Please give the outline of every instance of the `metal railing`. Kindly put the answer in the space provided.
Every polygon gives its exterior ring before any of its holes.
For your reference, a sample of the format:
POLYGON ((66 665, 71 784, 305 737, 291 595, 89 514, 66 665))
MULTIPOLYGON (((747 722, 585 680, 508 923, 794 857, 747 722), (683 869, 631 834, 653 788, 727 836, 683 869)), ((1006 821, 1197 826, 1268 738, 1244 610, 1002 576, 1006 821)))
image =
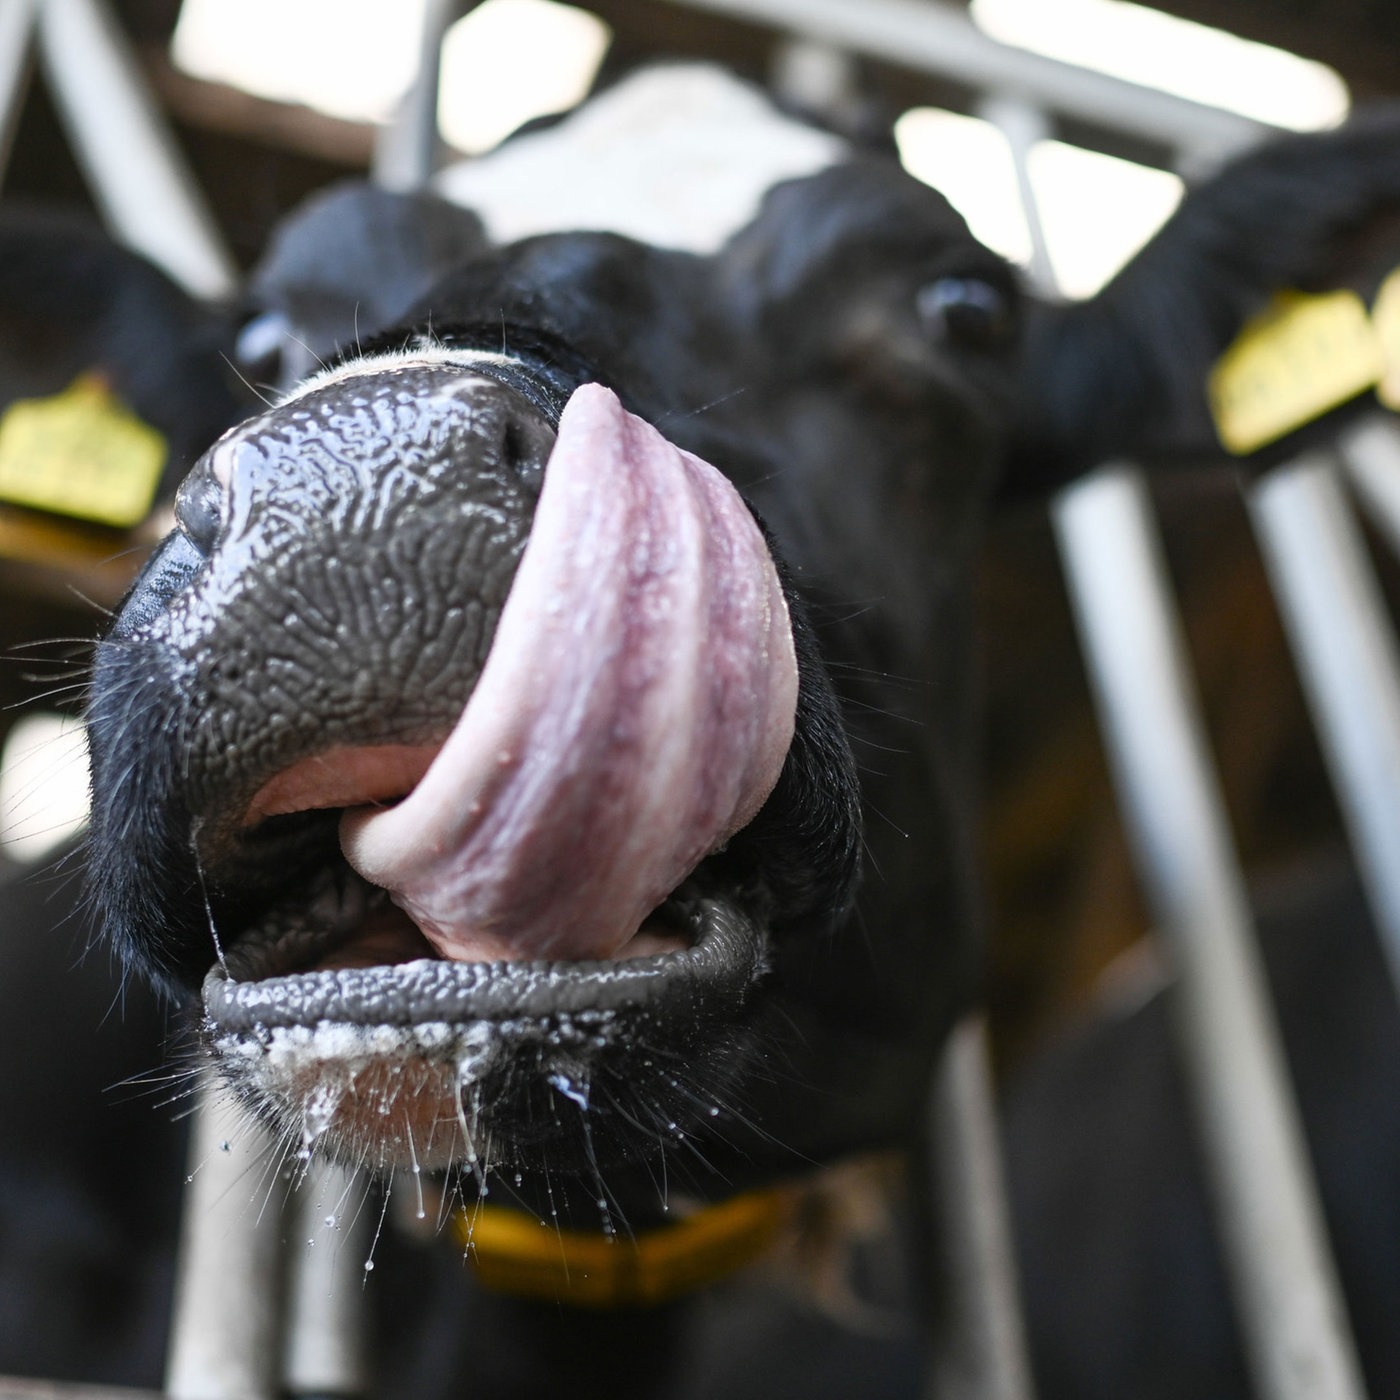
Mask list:
POLYGON ((1261 970, 1247 901, 1201 719, 1144 484, 1130 468, 1111 466, 1068 489, 1055 504, 1054 521, 1139 874, 1175 971, 1178 1039, 1200 1127, 1208 1173, 1256 1385, 1265 1400, 1343 1400, 1363 1394, 1303 1139, 1261 970))
POLYGON ((230 296, 237 286, 237 271, 214 220, 143 77, 130 44, 103 0, 7 0, 0 7, 0 179, 28 84, 34 50, 74 152, 108 226, 116 236, 151 259, 194 295, 214 299, 230 296))
POLYGON ((355 1397, 368 1392, 366 1297, 362 1285, 370 1219, 362 1209, 367 1188, 343 1168, 304 1156, 287 1182, 284 1149, 209 1080, 202 1086, 192 1141, 166 1377, 167 1393, 182 1400, 251 1400, 282 1395, 355 1397))
POLYGON ((1123 132, 1167 147, 1192 159, 1219 160, 1252 144, 1272 128, 1252 119, 1001 43, 979 30, 964 9, 938 0, 701 0, 663 0, 667 3, 760 23, 909 70, 951 80, 979 92, 1025 102, 1053 116, 1076 119, 1106 131, 1123 132))

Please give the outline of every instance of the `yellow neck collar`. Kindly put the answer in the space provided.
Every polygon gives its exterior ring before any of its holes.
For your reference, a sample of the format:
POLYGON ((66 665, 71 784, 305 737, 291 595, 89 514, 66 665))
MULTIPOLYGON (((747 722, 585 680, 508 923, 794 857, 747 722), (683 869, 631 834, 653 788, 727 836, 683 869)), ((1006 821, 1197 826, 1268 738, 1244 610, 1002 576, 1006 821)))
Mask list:
POLYGON ((658 1304, 717 1281, 754 1261, 773 1244, 794 1213, 794 1195, 787 1189, 748 1193, 699 1210, 676 1222, 634 1235, 608 1235, 544 1227, 534 1215, 488 1203, 453 1213, 452 1228, 480 1280, 491 1290, 594 1308, 624 1308, 658 1304))

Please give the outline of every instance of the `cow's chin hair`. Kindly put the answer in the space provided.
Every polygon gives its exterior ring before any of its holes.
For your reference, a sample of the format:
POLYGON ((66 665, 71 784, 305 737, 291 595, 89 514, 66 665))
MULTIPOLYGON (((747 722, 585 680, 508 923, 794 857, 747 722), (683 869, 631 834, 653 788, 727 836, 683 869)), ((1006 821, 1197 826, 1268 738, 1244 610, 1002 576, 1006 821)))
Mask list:
POLYGON ((745 1024, 769 964, 767 928, 733 902, 692 893, 669 906, 688 936, 674 948, 645 956, 595 963, 455 963, 429 958, 394 965, 334 967, 280 975, 273 971, 289 939, 265 931, 242 942, 205 979, 202 1039, 224 1081, 291 1149, 381 1174, 402 1170, 574 1169, 601 1159, 636 1160, 651 1153, 658 1138, 707 1127, 746 1063, 745 1024))

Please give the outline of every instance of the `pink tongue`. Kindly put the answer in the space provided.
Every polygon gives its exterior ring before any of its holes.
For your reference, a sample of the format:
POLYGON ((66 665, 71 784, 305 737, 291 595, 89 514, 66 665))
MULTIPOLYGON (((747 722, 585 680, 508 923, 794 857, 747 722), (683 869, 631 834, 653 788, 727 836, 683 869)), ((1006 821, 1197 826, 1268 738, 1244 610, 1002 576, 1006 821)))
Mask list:
POLYGON ((701 860, 753 817, 777 780, 792 736, 798 679, 786 605, 763 537, 734 489, 716 469, 673 446, 598 384, 577 389, 564 411, 530 536, 479 682, 443 749, 413 792, 391 810, 357 809, 343 818, 340 838, 347 861, 367 879, 386 888, 442 955, 454 960, 607 958, 619 953, 647 916, 701 860))

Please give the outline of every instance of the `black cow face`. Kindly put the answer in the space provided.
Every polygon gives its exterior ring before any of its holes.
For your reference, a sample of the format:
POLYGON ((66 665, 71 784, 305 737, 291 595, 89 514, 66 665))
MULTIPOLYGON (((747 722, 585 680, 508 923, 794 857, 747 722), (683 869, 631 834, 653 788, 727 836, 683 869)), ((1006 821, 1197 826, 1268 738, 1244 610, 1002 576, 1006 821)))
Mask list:
POLYGON ((935 1047, 968 992, 974 960, 964 799, 968 751, 967 557, 993 483, 1016 325, 1014 282, 940 197, 883 160, 863 158, 775 188, 756 219, 713 257, 667 252, 604 233, 540 236, 466 261, 375 354, 353 356, 221 439, 184 483, 172 533, 136 584, 98 656, 92 706, 95 889, 124 955, 180 996, 203 990, 205 1037, 228 1081, 286 1136, 374 1166, 472 1163, 480 1173, 509 1171, 528 1199, 577 1177, 591 1206, 601 1184, 635 1216, 660 1207, 664 1171, 706 1196, 909 1134, 935 1047))

